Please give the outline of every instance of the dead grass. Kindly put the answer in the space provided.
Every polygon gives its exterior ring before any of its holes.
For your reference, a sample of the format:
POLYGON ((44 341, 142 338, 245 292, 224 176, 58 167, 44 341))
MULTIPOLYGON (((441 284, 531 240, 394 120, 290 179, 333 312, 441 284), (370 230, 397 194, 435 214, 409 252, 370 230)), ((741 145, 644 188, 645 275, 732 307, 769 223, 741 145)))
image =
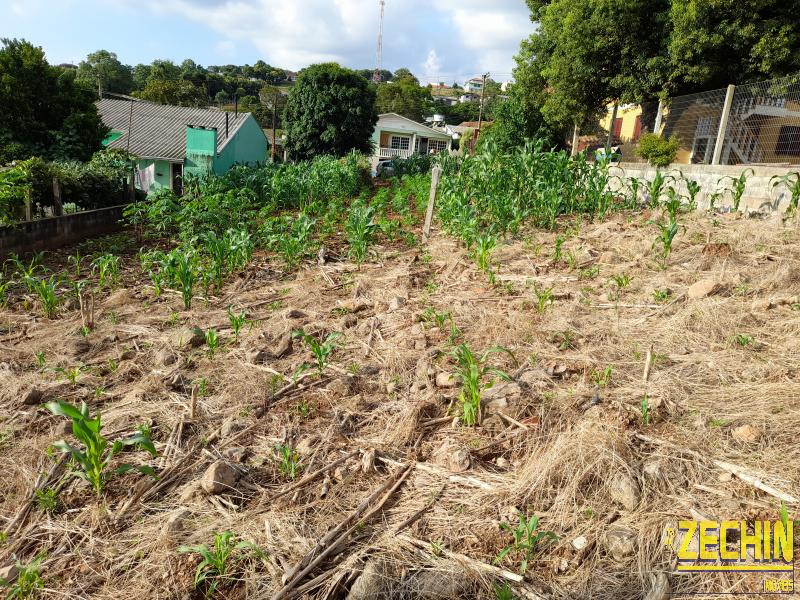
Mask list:
MULTIPOLYGON (((373 518, 358 525, 334 554, 297 585, 308 598, 410 598, 493 597, 498 574, 484 568, 510 540, 498 524, 516 521, 517 510, 541 517, 541 527, 560 536, 535 556, 524 585, 514 584, 518 598, 643 598, 653 572, 669 572, 673 593, 743 591, 756 580, 728 574, 701 578, 672 575, 675 554, 663 544, 664 527, 697 513, 722 519, 777 518, 778 500, 716 467, 712 460, 736 463, 775 488, 796 495, 800 487, 800 414, 797 358, 800 354, 800 241, 796 230, 774 219, 765 221, 699 214, 688 216, 667 270, 657 269, 650 253, 654 231, 642 214, 619 214, 602 223, 581 222, 563 247, 575 257, 575 268, 551 260, 555 234, 530 231, 496 249, 493 263, 502 285, 492 288, 455 241, 435 235, 428 251, 385 249, 378 264, 309 266, 286 279, 262 256, 219 297, 186 313, 173 293, 156 302, 145 282, 127 270, 125 290, 97 302, 97 327, 83 347, 77 310, 53 321, 38 319, 18 303, 3 315, 0 439, 2 479, 0 525, 9 527, 39 475, 55 462, 47 448, 64 434, 63 421, 22 400, 33 386, 102 411, 107 432, 120 436, 148 422, 160 452, 168 454, 156 491, 146 492, 147 480, 129 474, 114 481, 101 501, 71 478, 62 486, 60 511, 50 516, 36 507, 0 546, 0 565, 47 550, 42 597, 141 598, 191 598, 196 557, 175 552, 177 544, 210 544, 215 533, 227 530, 262 547, 268 558, 243 562, 220 598, 271 597, 282 586, 281 577, 401 465, 415 465, 410 475, 373 518), (483 426, 470 430, 451 423, 457 415, 457 389, 435 387, 436 373, 452 371, 450 329, 419 318, 427 308, 450 313, 463 341, 477 351, 501 344, 513 352, 519 364, 498 355, 492 360, 515 377, 515 383, 490 393, 483 426), (302 387, 272 398, 285 382, 309 356, 296 340, 291 353, 253 365, 255 352, 274 348, 279 335, 300 327, 311 332, 343 331, 344 337, 324 378, 306 377, 302 387), (243 449, 246 474, 229 494, 206 496, 197 485, 209 463, 243 449), (357 449, 362 453, 278 499, 272 497, 292 484, 277 469, 276 442, 300 448, 302 477, 357 449), (176 331, 192 327, 217 328, 226 344, 213 360, 200 348, 177 348, 176 331), (634 551, 617 561, 607 549, 606 533, 615 527, 632 532, 634 551), (234 344, 225 312, 229 304, 242 307, 256 323, 234 344), (719 281, 721 290, 707 298, 687 299, 688 287, 704 278, 719 281), (626 508, 612 491, 620 478, 633 482, 639 492, 636 504, 626 508), (89 369, 74 387, 59 381, 52 368, 83 364, 89 369), (536 312, 533 286, 553 289, 556 301, 542 313, 536 312), (192 386, 203 386, 194 421, 189 416, 192 386), (613 294, 611 275, 628 275, 631 284, 613 294), (168 531, 168 519, 185 508, 184 527, 168 531), (640 406, 647 393, 653 423, 643 425, 640 406), (653 360, 648 382, 643 381, 645 357, 652 346, 653 360), (757 435, 748 442, 735 432, 748 425, 757 435), (36 369, 36 351, 46 352, 47 369, 36 369), (583 554, 571 545, 582 536, 590 546, 583 554), (407 300, 394 311, 387 308, 395 296, 407 300), (120 506, 144 492, 120 518, 120 506), (398 535, 396 528, 417 513, 417 518, 398 535), (301 587, 324 573, 315 586, 301 587)), ((519 565, 510 557, 500 566, 514 572, 519 565)))

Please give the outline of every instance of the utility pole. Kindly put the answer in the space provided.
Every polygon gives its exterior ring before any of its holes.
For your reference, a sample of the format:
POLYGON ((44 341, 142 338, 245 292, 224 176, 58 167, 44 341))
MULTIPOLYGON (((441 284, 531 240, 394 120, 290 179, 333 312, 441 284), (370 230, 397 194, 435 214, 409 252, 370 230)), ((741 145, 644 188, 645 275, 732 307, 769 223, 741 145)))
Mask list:
POLYGON ((482 75, 482 84, 480 100, 479 113, 478 129, 475 140, 476 143, 481 134, 483 116, 483 112, 484 98, 486 86, 486 81, 489 76, 489 72, 482 75))
POLYGON ((273 99, 272 116, 272 134, 271 157, 271 162, 275 162, 275 153, 276 131, 276 112, 278 96, 280 92, 276 89, 273 99))
POLYGON ((385 0, 379 0, 380 10, 380 18, 376 54, 376 68, 373 75, 373 81, 377 84, 381 83, 382 75, 381 73, 382 69, 382 55, 384 15, 385 7, 385 0))

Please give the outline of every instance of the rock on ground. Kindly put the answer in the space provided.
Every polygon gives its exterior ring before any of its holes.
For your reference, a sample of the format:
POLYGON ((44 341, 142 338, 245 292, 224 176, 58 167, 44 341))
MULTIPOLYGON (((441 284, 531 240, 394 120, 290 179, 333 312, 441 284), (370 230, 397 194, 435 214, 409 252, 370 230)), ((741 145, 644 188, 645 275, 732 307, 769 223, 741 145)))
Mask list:
POLYGON ((689 299, 700 299, 717 293, 722 287, 720 283, 712 279, 703 279, 693 284, 688 288, 687 295, 689 299))
POLYGON ((217 461, 209 466, 202 478, 201 483, 202 488, 209 494, 215 495, 231 491, 234 489, 235 484, 239 477, 239 472, 225 461, 217 461))
POLYGON ((635 509, 640 500, 640 491, 638 483, 627 473, 620 473, 614 477, 610 483, 609 489, 613 500, 621 505, 627 510, 631 511, 635 509))
POLYGON ((672 593, 671 586, 668 578, 665 573, 661 572, 654 574, 650 573, 651 589, 643 600, 670 600, 672 593))
POLYGON ((605 549, 614 560, 622 562, 627 558, 635 554, 637 546, 637 536, 635 532, 628 528, 623 526, 615 526, 606 532, 604 538, 605 549))

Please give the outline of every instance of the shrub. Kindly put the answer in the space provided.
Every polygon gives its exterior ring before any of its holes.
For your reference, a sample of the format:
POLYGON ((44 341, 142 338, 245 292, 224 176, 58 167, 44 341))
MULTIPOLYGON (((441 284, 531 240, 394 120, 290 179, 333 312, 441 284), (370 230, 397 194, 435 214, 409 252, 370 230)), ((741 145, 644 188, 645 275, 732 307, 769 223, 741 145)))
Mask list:
POLYGON ((641 136, 637 152, 640 157, 645 159, 652 165, 658 167, 665 167, 675 161, 679 145, 678 139, 673 136, 667 140, 654 133, 648 133, 641 136))

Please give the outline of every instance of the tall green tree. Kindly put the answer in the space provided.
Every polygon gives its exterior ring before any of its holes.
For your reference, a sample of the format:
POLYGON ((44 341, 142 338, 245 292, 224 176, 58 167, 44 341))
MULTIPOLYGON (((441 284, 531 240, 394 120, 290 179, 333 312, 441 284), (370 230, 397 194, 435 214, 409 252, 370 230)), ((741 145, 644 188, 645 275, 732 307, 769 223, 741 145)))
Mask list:
POLYGON ((310 66, 300 73, 296 83, 290 91, 284 117, 287 138, 286 147, 293 158, 307 159, 316 155, 329 154, 341 156, 352 150, 368 152, 371 146, 371 136, 378 118, 375 106, 376 94, 373 86, 354 71, 342 67, 335 63, 324 63, 310 66))
POLYGON ((88 55, 86 59, 79 64, 76 77, 77 81, 93 87, 98 90, 98 96, 105 92, 129 94, 133 88, 134 84, 131 67, 121 63, 116 54, 105 50, 99 50, 88 55))
POLYGON ((421 123, 433 100, 430 89, 421 87, 414 78, 403 78, 392 82, 380 84, 377 88, 376 95, 376 106, 378 113, 385 113, 394 112, 421 123))
POLYGON ((199 87, 188 81, 150 78, 142 91, 133 93, 138 97, 155 103, 180 106, 201 107, 208 105, 208 96, 204 87, 199 87))
POLYGON ((3 39, 0 51, 0 134, 0 164, 37 155, 52 159, 88 160, 100 147, 100 143, 108 130, 103 126, 94 103, 95 95, 93 90, 76 82, 74 72, 49 65, 42 49, 24 40, 3 39))

